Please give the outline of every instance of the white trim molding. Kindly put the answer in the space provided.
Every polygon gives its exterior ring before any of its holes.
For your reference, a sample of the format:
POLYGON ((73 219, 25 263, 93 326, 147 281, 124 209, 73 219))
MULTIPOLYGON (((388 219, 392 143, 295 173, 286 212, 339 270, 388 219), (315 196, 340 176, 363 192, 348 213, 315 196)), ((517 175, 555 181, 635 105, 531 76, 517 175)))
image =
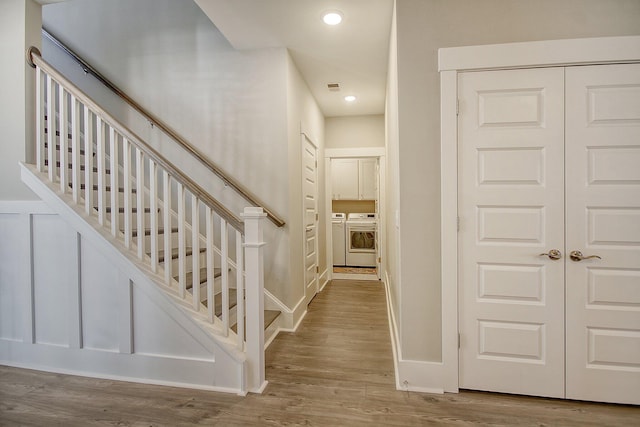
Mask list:
POLYGON ((457 90, 458 74, 463 71, 520 68, 558 67, 585 65, 640 62, 640 36, 630 36, 529 42, 439 49, 439 66, 441 81, 441 210, 442 294, 442 340, 443 362, 441 366, 441 379, 444 391, 457 393, 459 380, 458 363, 458 245, 457 226, 458 204, 458 179, 457 90))
POLYGON ((402 355, 402 351, 399 340, 399 333, 388 284, 390 279, 386 273, 383 282, 385 289, 389 326, 394 364, 396 387, 397 390, 443 394, 445 390, 442 386, 443 382, 443 364, 439 362, 432 362, 408 360, 403 359, 402 355))
POLYGON ((386 151, 384 147, 359 147, 355 148, 325 148, 324 153, 324 158, 340 158, 359 157, 383 157, 386 155, 386 151))
POLYGON ((540 67, 635 62, 640 58, 640 36, 625 36, 623 37, 612 37, 556 40, 460 47, 439 49, 439 71, 453 70, 458 71, 490 69, 519 68, 529 68, 540 67))

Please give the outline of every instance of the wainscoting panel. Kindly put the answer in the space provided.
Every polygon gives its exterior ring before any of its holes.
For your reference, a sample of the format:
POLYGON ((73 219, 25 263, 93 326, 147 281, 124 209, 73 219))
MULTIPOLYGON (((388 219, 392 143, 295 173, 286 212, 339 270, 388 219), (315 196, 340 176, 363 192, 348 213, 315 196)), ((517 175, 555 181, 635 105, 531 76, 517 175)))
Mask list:
POLYGON ((70 325, 68 319, 71 314, 77 316, 79 307, 71 305, 69 298, 69 287, 77 287, 78 276, 77 261, 78 257, 77 248, 76 234, 58 215, 32 215, 33 269, 33 283, 35 331, 35 343, 67 347, 71 345, 71 327, 76 325, 70 325))
POLYGON ((0 340, 22 340, 24 324, 24 317, 21 312, 24 287, 20 285, 24 283, 24 272, 19 268, 23 254, 8 242, 20 241, 23 237, 21 233, 22 217, 18 214, 5 214, 0 216, 0 340))
POLYGON ((213 353, 197 341, 185 330, 162 311, 161 307, 157 305, 134 285, 133 290, 133 351, 138 354, 157 355, 163 355, 169 357, 180 357, 213 361, 213 353))
POLYGON ((83 222, 74 224, 74 218, 56 214, 41 202, 5 202, 0 202, 0 364, 102 378, 240 393, 244 393, 244 358, 235 349, 235 344, 220 344, 213 337, 213 332, 197 322, 154 280, 138 268, 134 257, 125 256, 83 222))
POLYGON ((111 351, 119 351, 118 321, 121 308, 118 301, 118 271, 107 264, 102 255, 85 239, 81 239, 81 292, 83 347, 96 350, 111 351))

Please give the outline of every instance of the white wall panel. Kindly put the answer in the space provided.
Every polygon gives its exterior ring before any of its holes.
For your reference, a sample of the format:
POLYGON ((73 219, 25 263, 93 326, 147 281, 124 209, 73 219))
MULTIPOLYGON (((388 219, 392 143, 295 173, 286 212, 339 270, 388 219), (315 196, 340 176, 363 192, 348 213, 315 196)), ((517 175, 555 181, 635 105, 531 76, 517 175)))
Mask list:
POLYGON ((24 283, 21 268, 23 254, 16 250, 16 245, 9 242, 19 242, 24 239, 21 228, 21 214, 0 214, 0 339, 18 340, 22 338, 23 319, 22 314, 22 297, 24 283))
POLYGON ((92 246, 86 239, 81 239, 81 287, 83 347, 111 351, 119 350, 118 327, 119 311, 118 288, 118 270, 104 261, 104 255, 92 246))
POLYGON ((37 343, 65 346, 69 345, 69 326, 68 319, 70 311, 76 311, 80 308, 69 306, 69 285, 77 281, 77 249, 76 233, 57 215, 33 215, 33 259, 35 323, 35 339, 37 343))
POLYGON ((139 354, 153 354, 165 357, 183 357, 202 360, 213 360, 213 354, 198 342, 184 329, 174 321, 164 312, 134 284, 133 289, 133 352, 139 354))
POLYGON ((198 325, 155 284, 96 232, 80 236, 70 224, 78 218, 57 216, 43 202, 2 202, 0 206, 0 363, 13 366, 131 381, 199 388, 238 393, 241 389, 243 363, 230 348, 225 348, 198 325), (32 334, 31 313, 33 308, 34 325, 32 334), (33 293, 31 289, 31 270, 33 270, 33 293), (134 277, 140 284, 131 286, 134 277), (131 345, 134 332, 137 340, 131 345))

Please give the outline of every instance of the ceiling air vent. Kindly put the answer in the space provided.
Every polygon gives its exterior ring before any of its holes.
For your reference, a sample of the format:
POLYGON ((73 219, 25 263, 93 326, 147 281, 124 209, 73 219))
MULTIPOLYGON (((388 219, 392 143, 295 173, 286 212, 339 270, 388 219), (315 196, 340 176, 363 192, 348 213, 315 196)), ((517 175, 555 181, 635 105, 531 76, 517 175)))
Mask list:
POLYGON ((340 90, 340 86, 339 83, 328 83, 327 86, 329 91, 336 92, 340 90))

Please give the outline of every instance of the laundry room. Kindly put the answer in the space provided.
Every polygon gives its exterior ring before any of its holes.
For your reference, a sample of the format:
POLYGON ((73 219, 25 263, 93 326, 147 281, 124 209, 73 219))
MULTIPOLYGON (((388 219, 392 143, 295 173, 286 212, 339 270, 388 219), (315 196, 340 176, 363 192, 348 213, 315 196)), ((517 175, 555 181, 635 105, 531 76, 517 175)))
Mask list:
POLYGON ((327 227, 329 244, 328 265, 333 265, 332 278, 337 279, 343 278, 369 280, 379 280, 381 255, 381 220, 384 216, 381 210, 382 184, 381 173, 384 169, 384 115, 379 115, 328 118, 325 123, 326 139, 327 200, 330 207, 331 226, 327 227))

